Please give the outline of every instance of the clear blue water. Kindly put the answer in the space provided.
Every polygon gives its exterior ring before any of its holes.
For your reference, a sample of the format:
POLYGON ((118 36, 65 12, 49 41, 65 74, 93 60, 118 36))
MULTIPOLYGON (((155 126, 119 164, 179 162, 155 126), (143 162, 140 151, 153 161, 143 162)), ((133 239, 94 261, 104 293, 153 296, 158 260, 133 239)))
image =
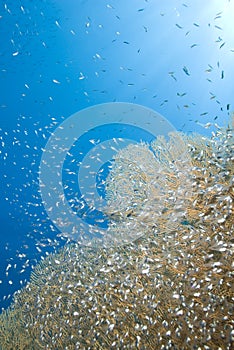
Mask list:
MULTIPOLYGON (((173 0, 157 1, 153 0, 115 1, 48 0, 36 1, 23 0, 19 1, 9 0, 0 4, 0 27, 1 39, 0 62, 0 133, 1 137, 0 170, 0 218, 1 222, 0 237, 0 303, 3 308, 8 306, 14 292, 25 284, 28 279, 33 265, 49 252, 55 249, 65 241, 57 236, 60 232, 48 218, 41 202, 38 179, 40 160, 50 135, 60 123, 76 112, 88 107, 107 102, 127 102, 139 104, 159 112, 177 129, 189 133, 194 131, 209 136, 214 129, 202 127, 209 122, 225 125, 233 108, 234 78, 233 62, 234 54, 234 41, 233 26, 234 0, 181 1, 173 0)), ((92 131, 77 142, 84 143, 84 152, 88 151, 85 138, 93 139, 92 131)), ((69 186, 74 182, 67 172, 63 177, 69 186)), ((98 133, 103 141, 106 137, 106 129, 98 133)), ((134 138, 148 140, 146 136, 139 134, 134 138)), ((109 171, 104 163, 104 175, 109 171)), ((119 137, 118 132, 108 137, 119 137)), ((104 195, 100 188, 100 195, 104 195)))

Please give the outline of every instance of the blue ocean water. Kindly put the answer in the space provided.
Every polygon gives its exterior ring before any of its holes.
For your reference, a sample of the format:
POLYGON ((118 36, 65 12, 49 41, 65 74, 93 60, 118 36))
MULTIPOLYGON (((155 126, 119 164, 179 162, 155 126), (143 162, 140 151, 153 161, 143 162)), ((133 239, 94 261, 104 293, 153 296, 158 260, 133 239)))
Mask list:
MULTIPOLYGON (((0 243, 0 308, 6 308, 11 302, 13 293, 24 285, 29 278, 32 266, 48 253, 56 249, 65 242, 58 229, 50 220, 42 204, 38 177, 41 158, 50 136, 59 125, 77 111, 103 103, 122 102, 138 104, 156 111, 165 117, 176 129, 187 133, 196 132, 209 136, 214 128, 212 124, 225 125, 233 108, 233 87, 234 73, 233 69, 234 45, 233 27, 234 0, 185 1, 167 0, 162 2, 151 0, 121 1, 62 0, 20 1, 9 0, 1 3, 0 16, 1 47, 0 54, 0 129, 1 145, 0 152, 1 220, 0 243)), ((93 139, 93 134, 91 130, 79 142, 84 144, 83 152, 90 151, 86 146, 87 139, 93 139)), ((65 184, 71 187, 75 180, 68 171, 64 176, 65 184)), ((149 141, 143 131, 135 129, 138 133, 135 139, 149 141)), ((112 127, 109 138, 120 137, 121 130, 114 132, 112 127)), ((105 140, 108 131, 104 129, 98 134, 101 140, 105 140)), ((104 166, 103 179, 108 174, 108 167, 104 166)), ((130 131, 126 137, 131 138, 134 131, 130 131)), ((68 168, 72 171, 71 164, 68 159, 68 168)))

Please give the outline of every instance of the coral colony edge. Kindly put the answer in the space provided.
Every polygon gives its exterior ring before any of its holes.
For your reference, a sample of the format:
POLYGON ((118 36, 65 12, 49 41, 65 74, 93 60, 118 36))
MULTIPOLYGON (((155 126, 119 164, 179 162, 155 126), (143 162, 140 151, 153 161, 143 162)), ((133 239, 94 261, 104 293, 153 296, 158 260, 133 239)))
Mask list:
POLYGON ((107 248, 92 248, 69 242, 56 253, 51 254, 35 266, 27 286, 15 293, 12 305, 0 315, 0 346, 2 350, 15 349, 144 349, 148 350, 163 349, 232 349, 234 336, 233 323, 233 248, 234 212, 233 208, 234 194, 234 141, 233 130, 234 118, 226 128, 217 128, 210 139, 197 134, 187 135, 175 132, 170 134, 169 140, 159 136, 152 144, 136 144, 127 146, 116 154, 111 171, 106 182, 107 201, 108 205, 105 211, 109 218, 113 233, 120 232, 123 237, 137 231, 141 233, 135 241, 107 248))

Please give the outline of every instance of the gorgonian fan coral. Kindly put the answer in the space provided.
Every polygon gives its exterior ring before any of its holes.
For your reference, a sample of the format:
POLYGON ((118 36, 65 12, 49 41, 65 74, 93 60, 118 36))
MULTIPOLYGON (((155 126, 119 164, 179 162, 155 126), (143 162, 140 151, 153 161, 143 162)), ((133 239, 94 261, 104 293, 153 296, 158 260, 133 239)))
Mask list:
POLYGON ((12 306, 0 316, 0 343, 2 349, 176 349, 231 349, 233 345, 233 242, 234 219, 233 210, 234 154, 233 127, 226 130, 218 129, 211 139, 196 135, 171 134, 169 140, 160 137, 150 145, 142 144, 129 146, 117 154, 106 184, 108 206, 105 210, 109 218, 113 231, 122 233, 123 238, 133 232, 137 234, 137 239, 130 244, 107 248, 92 249, 69 243, 57 253, 50 255, 36 266, 27 286, 16 294, 12 306))

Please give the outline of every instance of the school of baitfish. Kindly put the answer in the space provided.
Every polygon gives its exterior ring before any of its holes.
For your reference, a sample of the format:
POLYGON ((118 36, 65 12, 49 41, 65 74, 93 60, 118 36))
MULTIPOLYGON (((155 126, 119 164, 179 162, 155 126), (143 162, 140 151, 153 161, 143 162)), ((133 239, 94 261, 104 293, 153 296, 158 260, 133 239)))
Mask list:
POLYGON ((106 183, 108 205, 105 210, 110 219, 110 224, 114 233, 119 232, 124 236, 139 232, 137 239, 131 243, 110 248, 94 248, 68 243, 56 253, 51 254, 35 266, 30 279, 26 286, 15 294, 13 305, 0 316, 0 349, 129 349, 153 350, 158 349, 184 349, 229 350, 233 349, 234 333, 233 302, 234 294, 233 283, 234 175, 233 119, 226 129, 218 127, 210 139, 194 134, 189 136, 181 133, 171 133, 169 140, 159 136, 152 144, 132 144, 117 153, 106 183))

